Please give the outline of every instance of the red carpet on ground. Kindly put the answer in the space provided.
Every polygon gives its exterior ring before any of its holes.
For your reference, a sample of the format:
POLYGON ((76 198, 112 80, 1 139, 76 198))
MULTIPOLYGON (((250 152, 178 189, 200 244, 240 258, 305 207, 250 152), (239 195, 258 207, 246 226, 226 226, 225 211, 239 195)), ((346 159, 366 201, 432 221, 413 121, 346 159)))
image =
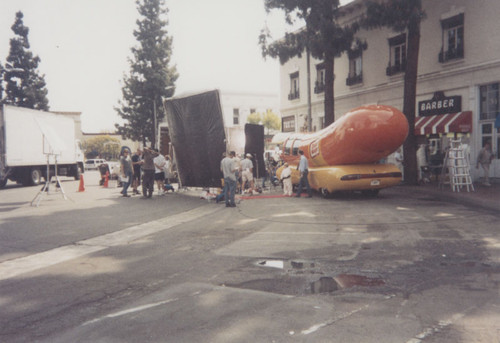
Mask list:
MULTIPOLYGON (((243 195, 238 198, 245 200, 248 199, 262 199, 277 198, 281 198, 288 197, 288 196, 281 194, 277 195, 243 195)), ((293 193, 291 197, 293 197, 297 194, 293 193)), ((307 196, 307 194, 302 194, 305 196, 307 196)))

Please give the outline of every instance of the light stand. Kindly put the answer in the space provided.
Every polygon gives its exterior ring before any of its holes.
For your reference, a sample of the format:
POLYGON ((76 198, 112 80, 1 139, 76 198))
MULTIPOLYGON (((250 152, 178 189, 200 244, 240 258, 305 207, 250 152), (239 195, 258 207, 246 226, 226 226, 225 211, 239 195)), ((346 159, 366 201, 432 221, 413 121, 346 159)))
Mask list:
POLYGON ((47 157, 47 171, 45 179, 45 184, 35 197, 31 202, 31 206, 35 206, 38 207, 45 193, 49 193, 49 186, 51 181, 50 170, 50 156, 53 155, 54 157, 55 167, 54 172, 55 170, 56 189, 58 185, 61 190, 64 200, 68 200, 58 176, 57 171, 57 158, 58 154, 54 152, 47 139, 47 135, 43 134, 43 149, 44 153, 47 157), (48 146, 45 145, 46 141, 48 146))
POLYGON ((49 191, 50 179, 51 181, 50 174, 50 153, 46 153, 47 159, 47 170, 45 179, 45 183, 41 190, 39 191, 35 197, 31 202, 31 206, 34 206, 35 201, 36 202, 35 206, 38 207, 41 200, 44 194, 49 191))
POLYGON ((57 171, 57 156, 58 155, 54 154, 55 166, 55 171, 56 187, 58 186, 61 191, 61 193, 63 196, 64 200, 68 200, 68 198, 67 198, 61 182, 60 181, 57 171))

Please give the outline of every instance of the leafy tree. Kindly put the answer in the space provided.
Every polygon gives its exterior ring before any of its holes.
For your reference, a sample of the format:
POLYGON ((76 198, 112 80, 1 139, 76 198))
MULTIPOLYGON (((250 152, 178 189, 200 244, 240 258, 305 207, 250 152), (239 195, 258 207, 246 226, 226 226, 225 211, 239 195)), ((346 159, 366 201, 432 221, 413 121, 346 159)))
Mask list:
POLYGON ((261 124, 262 121, 262 117, 260 113, 254 112, 247 116, 247 123, 252 124, 261 124))
POLYGON ((130 67, 130 75, 123 77, 122 98, 119 102, 119 107, 114 108, 125 121, 124 125, 114 124, 118 132, 125 138, 129 138, 135 141, 140 141, 144 144, 149 141, 152 147, 155 147, 156 125, 163 119, 165 115, 162 99, 173 95, 175 90, 174 84, 178 77, 175 66, 170 68, 172 44, 172 38, 167 35, 166 27, 168 23, 166 16, 168 12, 164 0, 137 0, 136 3, 141 19, 137 21, 137 28, 133 33, 140 45, 131 49, 133 56, 129 61, 130 67))
POLYGON ((93 137, 86 140, 82 143, 82 147, 84 151, 87 158, 94 158, 100 156, 105 159, 110 160, 115 159, 119 155, 120 151, 121 142, 118 138, 107 135, 98 135, 100 136, 93 137))
POLYGON ((0 63, 0 105, 2 104, 3 96, 3 82, 4 68, 1 62, 0 63))
POLYGON ((370 29, 385 27, 391 28, 394 32, 406 32, 408 37, 407 42, 407 60, 404 81, 404 96, 403 113, 405 114, 409 124, 409 134, 403 146, 404 156, 404 166, 405 180, 411 184, 418 184, 418 177, 416 153, 416 137, 414 133, 415 123, 416 99, 416 89, 418 70, 418 58, 420 42, 420 24, 426 15, 423 9, 421 0, 388 0, 380 4, 371 0, 367 4, 367 13, 364 22, 364 26, 370 29))
POLYGON ((270 110, 269 110, 264 114, 262 116, 262 123, 269 133, 269 130, 279 130, 281 127, 281 122, 279 116, 278 116, 270 110))
POLYGON ((263 56, 269 56, 273 58, 279 58, 281 65, 294 57, 301 57, 303 53, 310 54, 315 58, 324 61, 325 67, 325 100, 324 104, 325 114, 325 125, 329 125, 335 121, 334 100, 334 59, 350 48, 354 39, 354 35, 360 27, 357 23, 341 26, 337 21, 339 4, 339 0, 264 0, 266 11, 269 12, 275 8, 284 12, 286 22, 291 25, 297 20, 304 20, 305 28, 292 33, 286 33, 284 38, 269 44, 268 39, 272 38, 267 30, 263 30, 259 38, 263 56))
POLYGON ((264 126, 267 130, 269 133, 269 130, 279 130, 281 127, 281 122, 279 117, 274 113, 270 110, 267 110, 266 113, 260 114, 262 113, 257 113, 255 112, 250 114, 247 118, 247 123, 254 124, 259 124, 264 126))
POLYGON ((40 75, 37 70, 40 62, 40 58, 29 51, 30 46, 28 38, 29 28, 24 25, 23 20, 24 15, 21 11, 17 12, 15 21, 11 28, 15 35, 10 41, 10 49, 5 68, 3 70, 3 78, 6 83, 5 91, 6 96, 3 103, 39 110, 49 110, 46 85, 44 75, 40 75))

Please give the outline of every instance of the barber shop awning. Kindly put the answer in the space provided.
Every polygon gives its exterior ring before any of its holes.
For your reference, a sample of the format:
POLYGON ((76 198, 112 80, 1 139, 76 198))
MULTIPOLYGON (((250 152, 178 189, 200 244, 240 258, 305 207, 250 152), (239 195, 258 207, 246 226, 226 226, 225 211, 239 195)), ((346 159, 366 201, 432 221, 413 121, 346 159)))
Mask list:
POLYGON ((472 131, 472 111, 463 111, 465 112, 452 113, 439 115, 416 117, 415 126, 415 135, 441 134, 452 133, 468 133, 472 131))

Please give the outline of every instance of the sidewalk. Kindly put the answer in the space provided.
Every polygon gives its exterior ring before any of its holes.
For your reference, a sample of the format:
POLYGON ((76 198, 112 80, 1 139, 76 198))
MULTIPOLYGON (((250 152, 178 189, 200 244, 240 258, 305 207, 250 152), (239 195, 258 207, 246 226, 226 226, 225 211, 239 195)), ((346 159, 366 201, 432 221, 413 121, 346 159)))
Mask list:
POLYGON ((474 191, 467 192, 467 188, 463 188, 458 192, 453 192, 449 184, 443 185, 440 189, 437 182, 417 186, 405 185, 401 185, 394 188, 404 190, 404 192, 426 194, 431 195, 441 200, 462 204, 467 206, 483 208, 492 211, 497 211, 500 213, 500 180, 493 180, 491 186, 486 186, 481 183, 477 182, 474 183, 474 191))

